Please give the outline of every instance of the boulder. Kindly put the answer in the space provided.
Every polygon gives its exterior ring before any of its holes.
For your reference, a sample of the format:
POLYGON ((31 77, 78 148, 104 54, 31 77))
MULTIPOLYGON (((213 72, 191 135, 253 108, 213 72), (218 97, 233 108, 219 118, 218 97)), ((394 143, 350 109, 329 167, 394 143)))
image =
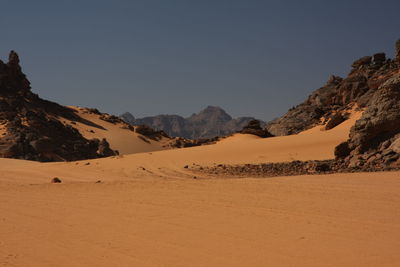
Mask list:
POLYGON ((357 68, 361 66, 371 64, 372 60, 372 57, 370 56, 365 56, 353 62, 351 66, 354 68, 357 68))
POLYGON ((332 115, 329 119, 324 128, 325 130, 329 130, 332 129, 346 120, 345 119, 340 113, 335 113, 337 114, 332 115))
POLYGON ((51 179, 51 183, 62 183, 62 180, 60 178, 56 177, 55 177, 51 179))
POLYGON ((103 157, 105 157, 114 156, 118 154, 113 150, 111 149, 109 144, 105 138, 103 138, 99 143, 98 150, 98 154, 103 157))
POLYGON ((339 76, 331 75, 328 80, 327 83, 327 85, 334 84, 338 84, 344 79, 339 76))
POLYGON ((264 138, 273 136, 272 134, 268 132, 268 130, 262 128, 261 126, 261 122, 258 120, 252 120, 248 122, 248 124, 238 133, 246 134, 250 134, 258 136, 264 138))
POLYGON ((386 61, 386 57, 385 53, 377 53, 373 55, 372 59, 373 63, 380 64, 386 61))
POLYGON ((150 127, 146 125, 139 125, 135 127, 135 132, 147 137, 154 140, 159 140, 163 137, 168 137, 168 135, 163 131, 157 131, 150 127))

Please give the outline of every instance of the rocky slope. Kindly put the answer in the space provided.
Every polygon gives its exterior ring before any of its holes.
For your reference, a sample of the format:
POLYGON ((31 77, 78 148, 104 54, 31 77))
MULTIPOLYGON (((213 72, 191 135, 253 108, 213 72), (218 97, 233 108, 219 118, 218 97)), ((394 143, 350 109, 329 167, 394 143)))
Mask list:
MULTIPOLYGON (((336 148, 335 153, 336 157, 350 167, 364 169, 374 168, 379 169, 385 168, 400 167, 400 71, 388 79, 374 92, 360 120, 358 120, 350 132, 349 140, 341 144, 336 148)), ((400 59, 398 65, 400 70, 400 59)))
MULTIPOLYGON (((75 160, 105 156, 99 150, 101 145, 107 146, 107 142, 94 139, 90 140, 85 139, 76 129, 60 122, 59 118, 65 118, 74 121, 78 121, 88 124, 92 123, 84 120, 75 114, 73 110, 55 103, 41 99, 35 94, 31 92, 30 83, 20 68, 18 55, 13 51, 10 53, 8 63, 4 63, 0 60, 0 123, 3 129, 2 135, 0 138, 0 156, 4 157, 43 161, 75 160)), ((102 151, 110 152, 108 149, 102 149, 102 151)))
POLYGON ((288 111, 285 115, 267 124, 267 129, 274 135, 286 135, 295 134, 319 124, 325 124, 326 129, 331 129, 345 120, 349 110, 355 107, 365 110, 360 120, 358 120, 350 132, 349 140, 339 145, 335 151, 336 158, 344 168, 355 168, 363 170, 382 169, 400 166, 400 63, 400 40, 396 42, 394 59, 387 59, 385 53, 378 53, 372 56, 365 56, 355 61, 352 65, 352 70, 346 78, 332 76, 325 85, 311 94, 306 101, 288 111))
POLYGON ((372 56, 367 56, 357 60, 352 65, 352 70, 346 78, 342 78, 337 76, 331 76, 325 85, 315 91, 301 104, 291 109, 283 116, 268 123, 267 128, 273 135, 286 135, 295 134, 312 127, 316 124, 333 119, 338 120, 338 124, 345 119, 345 115, 346 111, 356 104, 361 108, 365 108, 370 102, 370 100, 374 93, 382 84, 399 70, 398 65, 395 60, 386 59, 385 53, 378 53, 372 56), (344 117, 340 121, 339 116, 344 117))
POLYGON ((179 138, 171 138, 161 131, 157 131, 145 126, 132 126, 115 116, 99 112, 95 109, 67 107, 42 99, 31 91, 30 83, 21 69, 18 55, 12 50, 7 63, 0 61, 0 157, 42 161, 69 161, 111 156, 118 154, 109 142, 123 146, 140 146, 143 151, 149 151, 172 148, 199 145, 203 143, 179 138), (130 140, 119 140, 122 136, 130 140), (108 136, 110 140, 103 137, 108 136))
POLYGON ((181 137, 191 139, 202 139, 213 138, 217 136, 225 136, 237 132, 247 125, 254 118, 250 117, 242 117, 234 119, 221 108, 213 106, 208 106, 202 111, 187 118, 182 117, 178 115, 161 115, 136 119, 129 113, 125 113, 119 116, 127 122, 133 125, 147 125, 153 128, 164 131, 170 136, 181 137))

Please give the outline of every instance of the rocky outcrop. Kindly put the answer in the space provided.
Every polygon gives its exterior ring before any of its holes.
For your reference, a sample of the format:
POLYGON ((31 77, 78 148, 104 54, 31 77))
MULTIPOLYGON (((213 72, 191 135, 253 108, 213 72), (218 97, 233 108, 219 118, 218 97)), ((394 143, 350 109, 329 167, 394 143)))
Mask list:
POLYGON ((135 132, 140 134, 149 138, 157 141, 161 139, 162 137, 169 138, 169 137, 165 132, 161 131, 154 130, 154 129, 146 125, 139 125, 135 127, 135 132))
POLYGON ((335 154, 338 159, 343 159, 346 165, 353 167, 360 167, 371 168, 369 167, 384 168, 390 166, 400 166, 400 155, 399 151, 400 135, 400 73, 393 76, 383 83, 373 95, 365 111, 360 119, 355 123, 350 132, 349 140, 336 148, 335 154))
POLYGON ((31 92, 30 84, 25 75, 22 71, 19 62, 18 54, 11 50, 8 63, 4 63, 0 60, 0 124, 5 125, 5 135, 0 137, 0 157, 4 157, 22 159, 42 161, 64 161, 77 160, 101 157, 102 155, 98 153, 99 144, 98 140, 87 140, 74 128, 61 122, 61 118, 75 122, 79 122, 101 128, 101 127, 83 119, 76 114, 74 110, 40 98, 39 96, 31 92))
MULTIPOLYGON (((322 118, 332 118, 336 114, 345 114, 348 109, 355 105, 361 108, 364 108, 370 105, 372 97, 379 87, 395 74, 399 71, 399 63, 394 60, 387 59, 385 53, 378 53, 371 56, 363 57, 353 62, 351 71, 347 77, 343 78, 336 76, 331 76, 325 85, 315 91, 301 104, 291 109, 283 116, 268 123, 267 130, 274 135, 286 135, 295 134, 310 128, 322 122, 328 122, 322 118)), ((331 123, 336 124, 342 119, 336 118, 331 123)), ((396 49, 399 49, 399 42, 396 49)), ((327 128, 332 128, 330 124, 327 128)))
POLYGON ((117 155, 119 154, 118 151, 113 150, 110 148, 110 144, 108 142, 104 137, 101 141, 99 141, 98 149, 97 153, 102 157, 107 157, 117 155))
MULTIPOLYGON (((242 117, 234 119, 222 109, 219 107, 209 106, 198 113, 186 118, 176 115, 161 115, 150 117, 135 119, 133 115, 129 113, 125 113, 120 116, 125 121, 134 125, 146 125, 152 128, 163 131, 173 137, 180 137, 188 139, 209 139, 218 136, 225 136, 236 132, 242 129, 250 121, 255 118, 249 117, 242 117)), ((261 125, 265 125, 262 121, 261 125)))
POLYGON ((267 130, 262 128, 261 126, 261 122, 258 120, 252 120, 238 133, 246 134, 250 134, 258 136, 264 138, 271 137, 274 136, 267 131, 267 130))
POLYGON ((395 60, 387 59, 385 53, 377 53, 372 56, 363 57, 353 62, 351 71, 346 78, 331 76, 325 85, 311 94, 306 101, 288 111, 284 116, 269 123, 266 128, 273 134, 283 135, 294 134, 319 124, 325 124, 325 130, 332 129, 347 119, 346 111, 352 107, 356 106, 364 110, 363 115, 350 130, 349 140, 337 146, 334 152, 336 157, 335 166, 343 170, 359 170, 364 171, 396 169, 400 168, 400 58, 400 39, 395 45, 395 60))
POLYGON ((324 128, 325 130, 329 130, 332 129, 346 120, 346 117, 339 113, 337 113, 333 115, 328 119, 324 128))
POLYGON ((232 165, 224 164, 220 164, 212 166, 204 166, 198 165, 186 166, 195 174, 203 174, 231 177, 271 177, 282 176, 305 175, 331 174, 334 173, 347 173, 364 171, 365 172, 372 172, 381 170, 390 171, 398 171, 400 167, 387 167, 383 169, 377 169, 371 166, 357 167, 350 167, 345 165, 339 161, 335 160, 311 160, 307 161, 297 161, 273 163, 249 164, 232 165))

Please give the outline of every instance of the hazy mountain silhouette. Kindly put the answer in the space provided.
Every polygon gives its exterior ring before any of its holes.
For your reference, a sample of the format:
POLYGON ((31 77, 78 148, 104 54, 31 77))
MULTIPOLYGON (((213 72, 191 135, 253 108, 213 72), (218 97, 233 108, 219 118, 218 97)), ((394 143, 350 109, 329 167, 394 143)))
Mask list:
POLYGON ((221 108, 216 106, 209 106, 198 113, 196 113, 187 118, 177 115, 159 115, 135 119, 133 115, 128 112, 121 115, 120 117, 132 125, 147 125, 158 130, 162 130, 170 136, 187 138, 191 139, 212 138, 218 136, 225 136, 243 129, 250 121, 255 119, 252 117, 245 117, 233 118, 221 108))

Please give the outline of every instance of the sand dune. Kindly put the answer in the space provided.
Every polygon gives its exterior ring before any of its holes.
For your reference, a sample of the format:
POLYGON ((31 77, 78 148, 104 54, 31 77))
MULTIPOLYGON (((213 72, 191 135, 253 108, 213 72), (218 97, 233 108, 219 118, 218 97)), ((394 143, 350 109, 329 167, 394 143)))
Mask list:
POLYGON ((118 150, 120 154, 128 154, 146 152, 162 150, 170 148, 169 143, 171 140, 167 138, 163 138, 158 141, 152 140, 130 130, 123 127, 124 125, 118 123, 114 124, 100 119, 98 114, 91 113, 87 113, 84 108, 74 107, 70 106, 78 112, 79 116, 101 127, 96 127, 77 122, 73 124, 68 123, 73 127, 79 130, 80 133, 87 139, 97 138, 99 139, 106 138, 113 150, 118 150))
POLYGON ((334 147, 348 138, 349 130, 361 113, 354 113, 350 119, 329 131, 321 131, 321 125, 297 135, 268 138, 264 139, 249 135, 238 134, 227 138, 213 145, 153 152, 149 153, 140 153, 109 158, 63 163, 33 163, 24 161, 0 159, 3 165, 0 181, 16 183, 47 183, 53 175, 62 178, 65 182, 102 180, 107 181, 113 181, 147 177, 171 177, 180 178, 194 177, 190 171, 182 168, 186 165, 198 164, 202 165, 225 164, 237 164, 290 161, 295 160, 320 160, 333 158, 334 147), (24 175, 17 175, 20 171, 24 175), (24 166, 29 163, 29 167, 24 166))
POLYGON ((351 119, 329 131, 321 131, 320 127, 292 136, 262 139, 249 135, 234 135, 214 145, 120 156, 101 159, 62 163, 41 163, 0 158, 0 266, 224 266, 396 266, 400 260, 398 249, 400 245, 400 172, 320 175, 256 179, 252 178, 240 179, 193 179, 193 173, 183 165, 199 164, 208 165, 223 163, 250 163, 333 158, 333 147, 346 139, 350 128, 360 114, 355 114, 351 119), (50 184, 50 179, 55 176, 60 177, 64 184, 50 184))

